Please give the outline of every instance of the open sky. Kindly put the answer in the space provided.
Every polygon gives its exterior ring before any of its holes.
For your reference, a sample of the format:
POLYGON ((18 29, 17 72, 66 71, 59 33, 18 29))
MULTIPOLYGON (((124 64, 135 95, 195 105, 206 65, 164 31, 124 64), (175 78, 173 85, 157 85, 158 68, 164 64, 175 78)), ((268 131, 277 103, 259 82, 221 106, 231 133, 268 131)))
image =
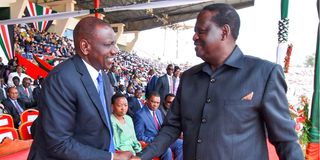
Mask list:
MULTIPOLYGON (((239 37, 237 43, 245 54, 255 56, 275 62, 278 42, 277 31, 278 33, 278 22, 280 19, 280 9, 281 0, 255 0, 255 6, 238 10, 241 20, 241 25, 239 37)), ((139 38, 134 49, 143 56, 160 58, 161 60, 170 62, 179 63, 188 62, 192 64, 202 63, 202 59, 196 58, 192 39, 193 33, 193 28, 185 30, 175 31, 168 29, 158 28, 140 32, 139 38)), ((291 59, 291 65, 303 65, 306 56, 309 55, 315 54, 316 48, 317 28, 319 22, 316 5, 316 0, 307 0, 303 1, 299 0, 291 0, 289 3, 289 38, 288 43, 293 43, 293 49, 291 59)), ((187 25, 192 26, 195 24, 195 20, 184 22, 187 25)))

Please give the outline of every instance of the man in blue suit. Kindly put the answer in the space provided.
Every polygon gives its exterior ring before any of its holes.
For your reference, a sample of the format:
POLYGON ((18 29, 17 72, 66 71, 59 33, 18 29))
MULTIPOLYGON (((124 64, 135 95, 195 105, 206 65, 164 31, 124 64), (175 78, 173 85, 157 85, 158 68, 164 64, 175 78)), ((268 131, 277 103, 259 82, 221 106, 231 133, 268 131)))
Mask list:
MULTIPOLYGON (((143 141, 150 144, 159 132, 160 129, 163 122, 161 111, 158 108, 160 104, 160 98, 159 94, 155 92, 151 92, 146 102, 146 105, 134 115, 134 124, 137 138, 139 141, 143 141)), ((176 160, 182 160, 183 158, 183 154, 182 147, 183 141, 180 139, 178 139, 161 153, 154 156, 160 156, 162 160, 171 160, 172 158, 172 152, 174 152, 174 156, 176 160)))
POLYGON ((40 115, 34 123, 32 130, 34 140, 28 158, 30 160, 54 160, 58 159, 75 160, 86 160, 90 159, 99 160, 120 160, 127 159, 133 155, 129 152, 114 153, 114 148, 112 132, 112 127, 110 123, 111 103, 111 97, 113 93, 113 89, 104 71, 112 63, 114 58, 118 52, 114 32, 110 25, 101 20, 94 17, 86 17, 79 21, 74 30, 74 39, 76 55, 54 68, 49 74, 45 81, 41 92, 40 103, 40 115))
POLYGON ((288 103, 286 96, 286 84, 281 66, 268 61, 253 57, 244 55, 240 49, 236 44, 240 26, 240 19, 235 9, 231 6, 227 4, 216 3, 204 7, 197 17, 193 38, 195 46, 196 55, 206 62, 195 66, 184 72, 181 78, 176 97, 168 113, 162 128, 158 135, 149 146, 142 151, 141 160, 149 159, 158 153, 165 151, 167 147, 179 137, 182 130, 183 133, 184 147, 184 158, 189 159, 214 160, 268 160, 268 153, 266 141, 267 137, 275 147, 280 160, 303 160, 303 154, 299 144, 297 142, 297 136, 294 128, 295 124, 289 114, 288 103))

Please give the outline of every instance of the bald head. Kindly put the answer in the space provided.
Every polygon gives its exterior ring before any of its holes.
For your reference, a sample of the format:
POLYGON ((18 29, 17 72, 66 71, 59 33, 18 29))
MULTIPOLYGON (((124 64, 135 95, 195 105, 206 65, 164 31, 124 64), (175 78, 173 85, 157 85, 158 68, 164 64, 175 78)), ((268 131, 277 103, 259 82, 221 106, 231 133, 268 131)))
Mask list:
POLYGON ((80 47, 79 43, 81 39, 87 39, 85 40, 95 39, 96 35, 97 37, 96 28, 99 27, 103 27, 108 26, 111 30, 111 26, 107 23, 100 19, 93 17, 87 17, 82 19, 81 19, 76 26, 73 32, 74 43, 76 51, 79 53, 80 51, 80 47))

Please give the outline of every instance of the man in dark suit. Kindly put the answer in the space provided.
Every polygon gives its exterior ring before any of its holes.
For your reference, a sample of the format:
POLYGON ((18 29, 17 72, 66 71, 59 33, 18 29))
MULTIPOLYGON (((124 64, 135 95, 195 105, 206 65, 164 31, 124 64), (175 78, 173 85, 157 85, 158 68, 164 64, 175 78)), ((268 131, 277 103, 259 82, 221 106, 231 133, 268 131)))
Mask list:
POLYGON ((154 91, 155 91, 156 85, 158 78, 158 76, 156 74, 154 69, 150 69, 148 73, 149 77, 150 75, 150 80, 149 78, 145 91, 146 89, 145 93, 145 97, 148 98, 150 93, 154 91))
MULTIPOLYGON (((159 132, 160 129, 163 122, 162 115, 159 109, 158 109, 160 102, 160 98, 159 94, 155 92, 151 92, 146 102, 146 105, 134 115, 134 124, 137 138, 139 141, 143 141, 150 144, 159 132)), ((182 160, 183 158, 182 147, 183 141, 180 139, 178 139, 169 147, 162 152, 159 154, 155 156, 160 156, 162 160, 171 160, 172 158, 172 152, 174 152, 175 159, 178 160, 182 160)))
POLYGON ((107 74, 109 78, 110 82, 113 87, 115 92, 118 90, 119 83, 120 79, 119 75, 117 75, 116 70, 117 69, 115 65, 112 65, 107 74))
POLYGON ((169 111, 170 108, 172 104, 175 97, 175 95, 170 93, 166 95, 164 101, 162 105, 160 105, 159 110, 161 111, 163 118, 164 120, 166 116, 168 111, 169 111))
POLYGON ((2 104, 4 105, 4 109, 13 117, 14 123, 15 128, 18 128, 20 124, 20 115, 25 109, 25 105, 23 101, 19 99, 18 98, 18 90, 14 87, 9 87, 8 90, 8 98, 3 101, 2 104))
POLYGON ((103 70, 113 63, 114 58, 118 52, 114 32, 110 25, 101 20, 94 17, 87 17, 80 20, 74 30, 74 42, 77 55, 71 58, 57 66, 47 76, 42 88, 40 102, 40 115, 34 123, 32 130, 34 140, 28 158, 30 160, 49 160, 53 159, 80 160, 88 159, 101 160, 113 160, 127 159, 133 155, 129 152, 115 153, 112 132, 112 127, 110 123, 111 103, 111 98, 113 91, 109 81, 103 70))
POLYGON ((177 139, 183 130, 184 148, 184 156, 188 159, 221 160, 229 159, 250 160, 268 160, 268 153, 266 139, 268 137, 271 143, 275 146, 279 159, 303 160, 303 154, 299 144, 297 142, 297 136, 294 128, 295 124, 289 114, 288 103, 286 96, 286 84, 281 66, 258 58, 244 55, 236 43, 240 26, 240 18, 236 11, 232 6, 225 4, 217 3, 205 7, 198 15, 193 38, 195 46, 195 50, 198 57, 202 58, 205 62, 191 68, 183 73, 175 100, 168 113, 166 119, 162 128, 158 135, 149 146, 142 151, 141 159, 149 159, 158 153, 165 151, 167 147, 177 139))
POLYGON ((141 88, 138 88, 135 90, 134 97, 130 97, 126 99, 128 99, 128 112, 127 114, 131 116, 133 119, 134 114, 144 106, 144 101, 143 103, 142 95, 143 93, 141 88))
POLYGON ((159 77, 156 83, 155 91, 159 93, 160 95, 161 103, 163 103, 165 95, 167 95, 169 93, 173 93, 173 77, 174 66, 171 64, 169 64, 166 69, 166 74, 162 75, 164 76, 159 77))

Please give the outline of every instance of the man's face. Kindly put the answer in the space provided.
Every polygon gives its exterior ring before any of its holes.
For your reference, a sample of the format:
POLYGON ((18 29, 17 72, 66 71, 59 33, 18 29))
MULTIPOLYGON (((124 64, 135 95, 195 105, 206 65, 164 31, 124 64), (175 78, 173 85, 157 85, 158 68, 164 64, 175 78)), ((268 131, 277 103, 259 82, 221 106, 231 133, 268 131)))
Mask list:
POLYGON ((116 99, 114 104, 112 104, 113 109, 113 113, 117 116, 123 116, 127 113, 128 109, 128 103, 126 98, 125 97, 121 97, 116 99))
POLYGON ((175 77, 180 77, 180 73, 181 71, 182 70, 178 69, 173 73, 175 77))
POLYGON ((19 86, 20 82, 20 80, 18 79, 14 79, 13 82, 15 86, 19 86))
POLYGON ((96 30, 94 35, 92 35, 92 39, 87 40, 89 44, 88 51, 88 55, 86 56, 87 62, 95 68, 95 69, 100 70, 110 68, 113 62, 113 60, 118 52, 118 47, 117 49, 114 31, 110 27, 106 26, 96 26, 96 30))
POLYGON ((8 93, 9 98, 13 99, 11 100, 16 100, 18 97, 18 90, 15 88, 10 88, 9 92, 8 93))
POLYGON ((22 73, 22 67, 21 66, 17 66, 16 71, 18 73, 22 73))
POLYGON ((174 68, 174 67, 170 65, 171 66, 169 66, 166 68, 167 74, 171 76, 173 74, 174 68))
POLYGON ((206 61, 211 57, 215 57, 219 55, 215 55, 217 49, 219 49, 221 40, 222 38, 222 29, 218 27, 215 23, 211 21, 212 15, 213 17, 216 13, 208 11, 202 11, 198 16, 197 21, 195 27, 195 32, 193 38, 193 39, 195 46, 196 55, 205 61, 206 61))
POLYGON ((164 105, 165 108, 168 109, 170 108, 173 101, 175 97, 171 96, 168 96, 165 100, 163 105, 164 105))
POLYGON ((31 83, 32 82, 28 79, 24 79, 22 83, 22 85, 26 88, 30 87, 31 83))
POLYGON ((134 94, 135 97, 137 98, 141 98, 143 94, 144 93, 140 90, 136 90, 134 94))
POLYGON ((147 103, 148 108, 153 111, 157 110, 160 104, 160 97, 152 95, 152 96, 149 97, 146 103, 147 103))

